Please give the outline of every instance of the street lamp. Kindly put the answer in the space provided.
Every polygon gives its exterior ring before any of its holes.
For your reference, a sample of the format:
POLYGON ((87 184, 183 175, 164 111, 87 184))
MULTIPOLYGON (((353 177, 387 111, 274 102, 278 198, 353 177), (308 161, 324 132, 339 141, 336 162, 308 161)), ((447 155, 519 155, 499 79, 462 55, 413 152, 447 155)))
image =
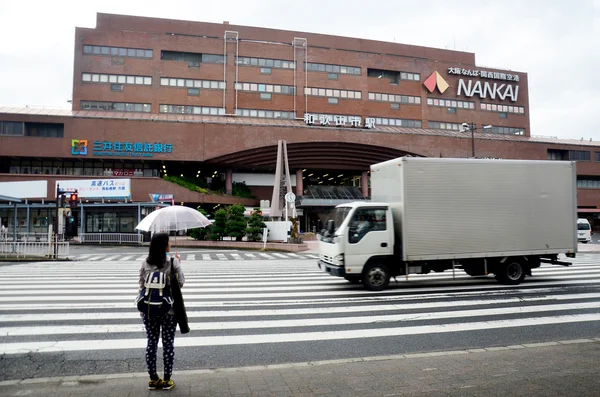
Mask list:
MULTIPOLYGON (((477 127, 472 121, 471 124, 464 122, 461 126, 462 128, 458 131, 463 132, 470 130, 471 132, 472 154, 472 157, 475 158, 475 143, 474 134, 477 128, 477 127)), ((486 126, 482 126, 482 130, 491 129, 493 125, 484 125, 486 126)))

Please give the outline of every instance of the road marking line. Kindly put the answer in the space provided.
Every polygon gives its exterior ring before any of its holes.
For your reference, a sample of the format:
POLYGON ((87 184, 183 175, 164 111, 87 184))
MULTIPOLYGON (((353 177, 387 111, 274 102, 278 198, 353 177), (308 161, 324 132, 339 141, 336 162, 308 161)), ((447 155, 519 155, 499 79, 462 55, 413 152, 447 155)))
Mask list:
MULTIPOLYGON (((510 328, 558 324, 569 324, 579 322, 595 322, 600 321, 600 313, 588 314, 501 320, 478 322, 415 326, 388 328, 330 331, 297 332, 278 334, 233 335, 201 336, 180 338, 177 343, 177 347, 196 346, 222 346, 256 344, 285 343, 373 338, 396 336, 432 334, 510 328)), ((75 351, 98 350, 142 349, 147 345, 146 337, 134 339, 80 340, 58 341, 43 341, 8 343, 0 344, 0 354, 19 354, 75 351)), ((536 347, 540 344, 531 344, 536 347)))

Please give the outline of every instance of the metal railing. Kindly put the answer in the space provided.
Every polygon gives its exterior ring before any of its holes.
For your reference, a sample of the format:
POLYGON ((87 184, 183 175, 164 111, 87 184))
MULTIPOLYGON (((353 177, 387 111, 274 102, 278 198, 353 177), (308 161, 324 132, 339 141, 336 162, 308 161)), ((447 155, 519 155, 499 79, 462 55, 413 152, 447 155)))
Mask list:
POLYGON ((69 258, 69 243, 65 242, 49 243, 47 240, 43 242, 0 241, 0 257, 7 258, 45 258, 43 257, 52 258, 55 256, 54 250, 55 245, 57 246, 57 258, 69 258))
POLYGON ((116 244, 142 244, 143 240, 143 234, 113 233, 84 233, 79 235, 79 241, 82 243, 96 243, 101 244, 105 243, 116 244))
MULTIPOLYGON (((16 242, 49 242, 49 233, 39 232, 16 232, 16 242)), ((13 232, 10 231, 5 233, 0 233, 0 241, 6 242, 7 241, 15 241, 13 232)), ((57 240, 61 242, 65 240, 64 234, 59 234, 57 240)), ((54 239, 53 235, 51 238, 54 239)))

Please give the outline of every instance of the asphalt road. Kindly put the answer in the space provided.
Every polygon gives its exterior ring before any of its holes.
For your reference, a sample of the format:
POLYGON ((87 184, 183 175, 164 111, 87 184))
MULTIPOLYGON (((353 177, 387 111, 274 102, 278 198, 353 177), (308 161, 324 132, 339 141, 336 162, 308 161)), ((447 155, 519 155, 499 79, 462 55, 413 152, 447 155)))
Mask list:
MULTIPOLYGON (((373 293, 319 271, 313 259, 202 261, 183 261, 187 281, 184 289, 192 333, 176 336, 176 370, 231 367, 463 349, 597 337, 600 318, 600 254, 582 254, 571 268, 545 265, 519 286, 500 286, 491 276, 472 278, 460 272, 414 276, 407 281, 401 278, 386 291, 373 293)), ((81 261, 76 262, 16 264, 0 267, 0 380, 90 374, 144 372, 145 333, 132 302, 136 292, 138 265, 132 261, 81 261)))

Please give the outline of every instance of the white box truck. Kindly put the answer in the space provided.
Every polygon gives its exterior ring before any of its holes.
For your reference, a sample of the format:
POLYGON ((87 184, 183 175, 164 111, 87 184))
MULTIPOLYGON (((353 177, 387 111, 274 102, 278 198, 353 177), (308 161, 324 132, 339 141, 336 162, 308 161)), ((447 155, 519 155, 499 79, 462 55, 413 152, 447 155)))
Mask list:
POLYGON ((356 283, 361 282, 368 290, 381 290, 387 287, 391 277, 440 272, 450 269, 462 269, 471 276, 494 274, 499 283, 518 284, 543 262, 567 266, 571 263, 559 261, 559 253, 574 258, 577 246, 576 167, 574 162, 555 161, 458 159, 403 157, 371 166, 371 200, 338 205, 320 237, 318 266, 326 272, 356 283))

